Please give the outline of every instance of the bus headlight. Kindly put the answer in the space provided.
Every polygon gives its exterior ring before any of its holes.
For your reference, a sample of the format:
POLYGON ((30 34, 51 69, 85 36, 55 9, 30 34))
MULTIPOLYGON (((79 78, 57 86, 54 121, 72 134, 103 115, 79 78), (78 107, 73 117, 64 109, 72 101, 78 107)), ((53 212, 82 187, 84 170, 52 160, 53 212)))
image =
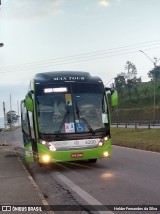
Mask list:
POLYGON ((104 138, 105 141, 109 139, 109 137, 107 136, 105 137, 104 138))
POLYGON ((106 140, 107 141, 109 138, 109 136, 106 136, 100 140, 98 144, 99 147, 103 146, 106 140))
POLYGON ((103 146, 103 142, 101 140, 98 144, 99 147, 103 146))
POLYGON ((42 158, 45 163, 47 163, 51 160, 50 159, 49 155, 43 155, 42 158))
POLYGON ((44 141, 40 142, 44 145, 46 145, 46 141, 44 141))

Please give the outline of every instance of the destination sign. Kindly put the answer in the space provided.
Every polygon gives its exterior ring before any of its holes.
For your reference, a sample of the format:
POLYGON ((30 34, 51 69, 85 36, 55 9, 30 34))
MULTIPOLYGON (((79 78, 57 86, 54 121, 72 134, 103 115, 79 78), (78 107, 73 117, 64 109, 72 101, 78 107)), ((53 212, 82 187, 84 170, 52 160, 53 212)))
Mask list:
POLYGON ((63 92, 67 92, 68 91, 66 87, 61 87, 59 88, 46 88, 44 89, 44 93, 51 93, 54 92, 52 93, 63 92))

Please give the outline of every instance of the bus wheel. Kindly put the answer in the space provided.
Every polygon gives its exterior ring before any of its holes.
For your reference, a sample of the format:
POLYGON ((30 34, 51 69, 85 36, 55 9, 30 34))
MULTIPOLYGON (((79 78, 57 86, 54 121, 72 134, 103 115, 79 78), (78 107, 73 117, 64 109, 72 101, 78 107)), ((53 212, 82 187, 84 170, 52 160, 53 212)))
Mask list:
POLYGON ((89 159, 89 161, 88 159, 89 163, 96 163, 97 161, 97 159, 89 159))

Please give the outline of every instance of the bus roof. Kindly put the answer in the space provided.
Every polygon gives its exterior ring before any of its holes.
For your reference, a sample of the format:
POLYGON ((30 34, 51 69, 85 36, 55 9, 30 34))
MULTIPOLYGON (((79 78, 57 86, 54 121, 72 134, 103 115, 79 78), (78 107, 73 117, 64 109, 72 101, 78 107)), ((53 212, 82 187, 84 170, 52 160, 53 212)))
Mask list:
POLYGON ((91 76, 89 72, 75 71, 53 71, 55 72, 51 72, 39 73, 34 76, 34 79, 35 83, 52 83, 69 82, 96 82, 94 83, 102 82, 101 78, 100 78, 96 76, 91 76))

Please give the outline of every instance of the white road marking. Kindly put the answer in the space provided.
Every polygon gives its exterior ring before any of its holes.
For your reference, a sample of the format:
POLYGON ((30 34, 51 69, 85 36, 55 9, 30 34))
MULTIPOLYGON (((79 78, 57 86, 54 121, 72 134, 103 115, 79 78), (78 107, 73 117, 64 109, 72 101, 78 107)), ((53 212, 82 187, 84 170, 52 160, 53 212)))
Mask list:
MULTIPOLYGON (((103 209, 103 204, 100 203, 100 202, 90 195, 85 191, 77 185, 74 183, 72 181, 62 174, 61 173, 54 173, 54 175, 56 174, 57 177, 71 189, 90 205, 98 205, 102 206, 103 209)), ((114 214, 114 213, 110 211, 98 211, 97 209, 98 213, 103 214, 114 214)), ((105 210, 105 206, 104 209, 105 210)))

